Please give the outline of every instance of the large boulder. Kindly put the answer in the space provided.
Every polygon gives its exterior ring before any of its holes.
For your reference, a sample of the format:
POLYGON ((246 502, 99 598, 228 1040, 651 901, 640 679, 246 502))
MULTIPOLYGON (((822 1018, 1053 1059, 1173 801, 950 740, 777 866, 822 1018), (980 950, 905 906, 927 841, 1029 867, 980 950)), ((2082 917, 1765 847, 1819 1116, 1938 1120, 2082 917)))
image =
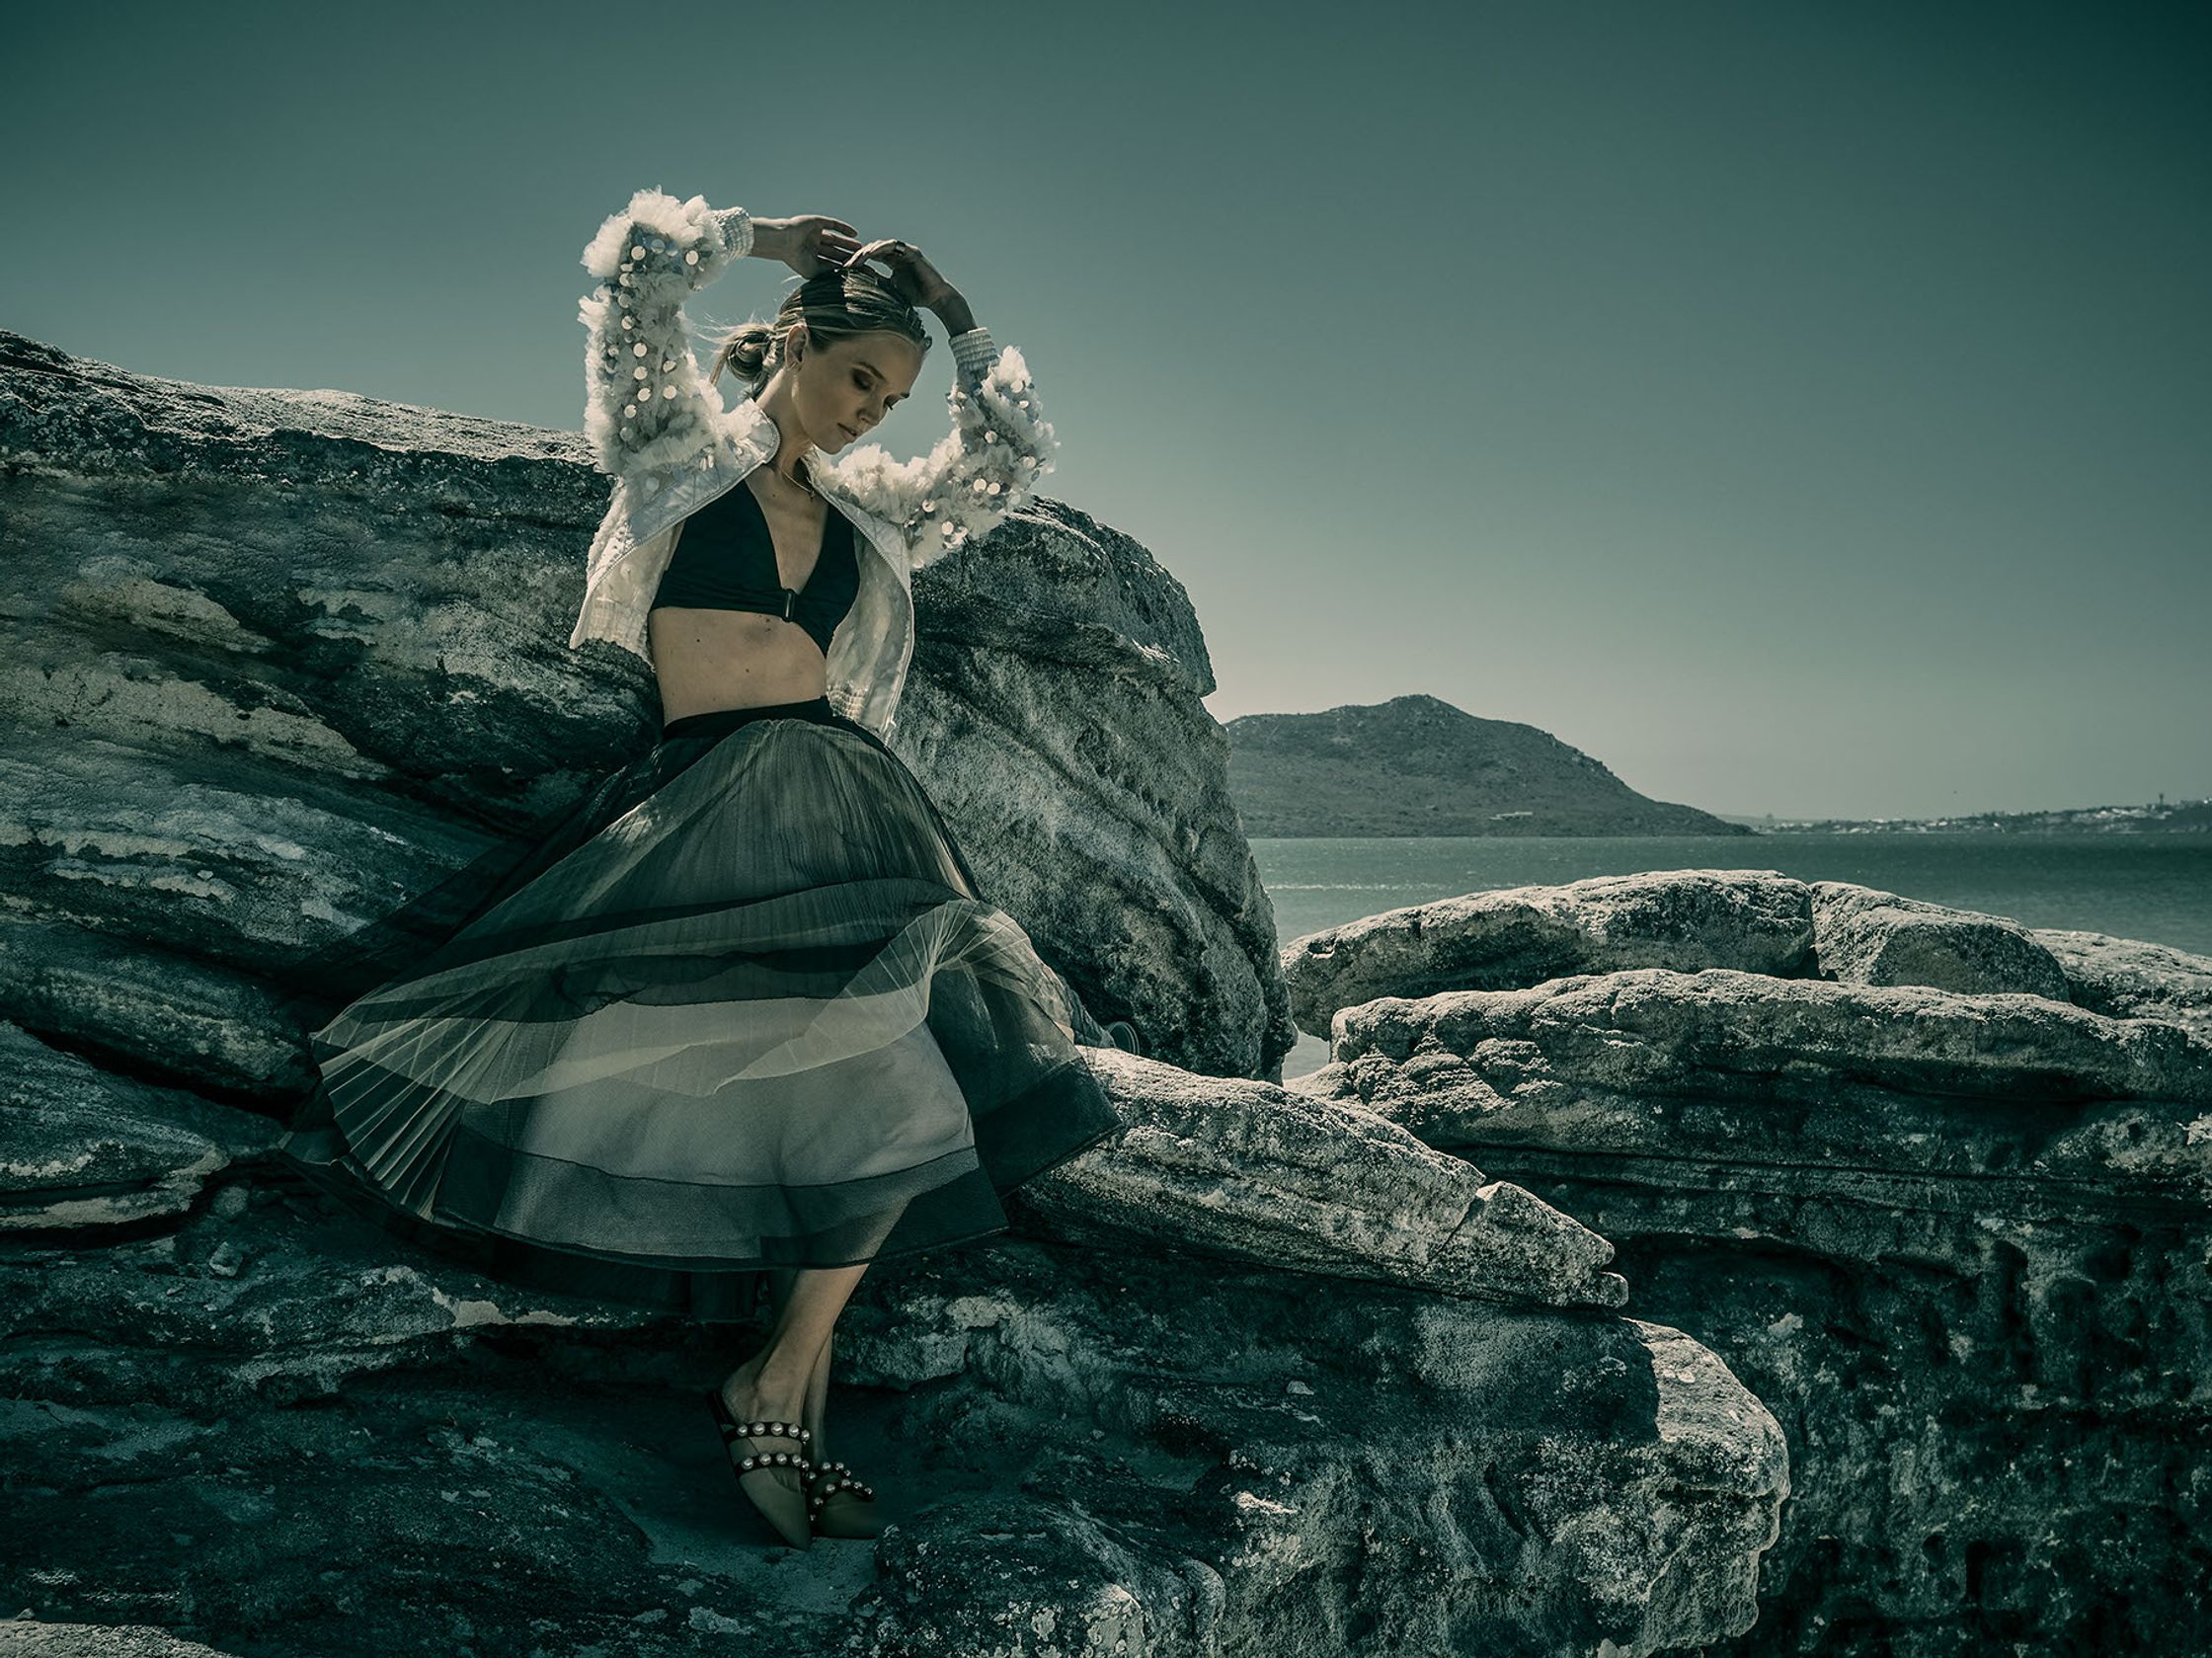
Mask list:
POLYGON ((1593 878, 1569 884, 1486 891, 1384 911, 1293 940, 1280 951, 1293 1013, 1301 1029, 1326 1037, 1335 1011, 1382 996, 1417 997, 1445 989, 1523 987, 1566 975, 1662 966, 1686 972, 1721 966, 1788 977, 1811 975, 1814 963, 1812 894, 1806 884, 1769 870, 1693 870, 1593 878))
POLYGON ((1152 1056, 1211 1074, 1266 1075, 1296 1041, 1278 966, 1274 915, 1226 786, 1228 742, 1200 699, 1216 689, 1203 638, 1183 587, 1137 542, 1073 508, 1045 502, 969 552, 928 566, 916 576, 918 654, 894 739, 957 827, 986 889, 1049 950, 1063 941, 1065 970, 1101 1016, 1131 1020, 1152 1056))
MULTIPOLYGON (((2163 1021, 2116 1019, 2064 1003, 2017 993, 1967 994, 1910 987, 1877 987, 1778 979, 1726 969, 1640 969, 1601 975, 1576 975, 1521 990, 1443 992, 1423 998, 1382 997, 1338 1013, 1330 1070, 1341 1071, 1363 1103, 1397 1117, 1415 1095, 1459 1101, 1488 1115, 1490 1070, 1548 1111, 1566 1109, 1584 1084, 1632 1098, 1854 1106, 1868 1088, 1945 1103, 2063 1106, 2094 1100, 2149 1100, 2193 1113, 2212 1105, 2212 1041, 2163 1021)), ((1838 1126, 1852 1154, 1921 1166, 1938 1148, 1918 1145, 1880 1149, 1887 1128, 1872 1122, 1838 1126)), ((2001 1113, 1985 1124, 1990 1133, 2011 1134, 2020 1125, 2001 1113)), ((1808 1127, 1803 1112, 1789 1112, 1783 1127, 1794 1138, 1808 1127)), ((1424 1121, 1422 1138, 1436 1145, 1438 1126, 1424 1121)))
MULTIPOLYGON (((654 740, 659 708, 648 666, 610 645, 568 649, 586 546, 607 501, 582 436, 338 394, 207 387, 129 374, 0 331, 0 465, 5 465, 10 542, 0 628, 0 714, 15 730, 0 768, 0 869, 17 922, 52 923, 164 951, 204 987, 205 970, 264 980, 584 792, 654 740)), ((1226 792, 1227 743, 1199 700, 1214 687, 1201 636, 1182 588, 1132 541, 1043 500, 988 538, 917 577, 918 664, 893 744, 941 802, 990 890, 1101 1018, 1129 1018, 1153 1056, 1217 1073, 1266 1075, 1293 1043, 1268 904, 1226 792)), ((0 952, 0 1015, 47 1029, 36 952, 0 952)), ((85 1029, 100 1010, 77 1007, 75 1039, 122 1052, 131 1032, 85 1029)), ((177 1079, 204 1078, 213 1062, 184 1053, 177 1079)))
POLYGON ((2010 919, 1915 900, 1854 884, 1830 881, 1810 883, 1819 976, 1844 983, 1873 986, 1920 986, 1970 992, 2019 992, 2063 1001, 2069 999, 2068 978, 2056 957, 2021 925, 2010 919))
POLYGON ((1028 1208, 1050 1219, 1058 1235, 1087 1239, 1113 1227, 1132 1237, 1175 1236, 1179 1247, 1314 1274, 1417 1284, 1443 1294, 1566 1306, 1620 1306, 1628 1286, 1608 1270, 1612 1246, 1577 1222, 1507 1183, 1490 1181, 1468 1161, 1433 1150, 1402 1127, 1371 1112, 1261 1082, 1211 1078, 1143 1059, 1101 1051, 1090 1062, 1106 1078, 1126 1121, 1114 1157, 1077 1158, 1022 1190, 1028 1208))
POLYGON ((2014 922, 1819 883, 1836 980, 1706 965, 1576 973, 1520 987, 1380 997, 1335 1011, 1332 1062, 1290 1089, 1375 1112, 1571 1212, 1614 1243, 1637 1307, 1706 1342, 1775 1409, 1789 1442, 1793 1492, 1778 1544, 1762 1558, 1759 1626, 1705 1651, 1735 1655, 1832 1650, 1839 1629, 1904 1658, 1963 1651, 2212 1651, 2212 1619, 2196 1594, 2212 1503, 2197 1467, 2212 1412, 2197 1379, 2212 1366, 2212 1032, 2201 1031, 2205 961, 2131 941, 2037 931, 2024 950, 2014 922), (2056 991, 1866 983, 1902 975, 2056 991))
POLYGON ((1803 882, 1772 870, 1689 869, 1484 891, 1382 911, 1292 940, 1280 947, 1291 1009, 1299 1029, 1326 1038, 1336 1011, 1382 996, 1419 997, 1445 990, 1526 988, 1561 977, 1648 967, 1691 973, 1712 968, 1865 986, 1916 986, 1974 992, 2019 992, 2120 1016, 2157 1018, 2212 1032, 2212 959, 2164 946, 2092 932, 2023 927, 2015 921, 1841 881, 1803 882))

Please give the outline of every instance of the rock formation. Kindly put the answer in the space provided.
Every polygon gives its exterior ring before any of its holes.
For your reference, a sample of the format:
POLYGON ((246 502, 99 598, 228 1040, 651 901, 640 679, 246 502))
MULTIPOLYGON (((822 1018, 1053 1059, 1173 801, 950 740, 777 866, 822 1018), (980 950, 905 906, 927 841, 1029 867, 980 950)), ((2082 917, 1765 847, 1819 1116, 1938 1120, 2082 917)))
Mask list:
POLYGON ((10 554, 0 791, 0 1649, 674 1654, 719 1644, 817 1655, 1654 1653, 1742 1631, 1789 1483, 1778 1424, 1705 1345, 1632 1315, 1610 1242, 1576 1219, 1363 1106, 1223 1073, 1266 1068, 1291 1043, 1270 913, 1220 782, 1225 748, 1196 703, 1211 681, 1182 592, 1139 548, 1056 503, 923 576, 921 663, 897 734, 1007 907, 1104 1015, 1131 1017, 1160 1060, 1089 1050, 1124 1132, 1009 1197, 1011 1233, 871 1268, 838 1327, 830 1447, 880 1489, 894 1522, 880 1540, 786 1552, 742 1502, 697 1392, 753 1345, 732 1331, 516 1288, 401 1244, 299 1183, 271 1151, 307 1079, 304 1037, 275 1011, 291 966, 578 793, 652 731, 644 665, 564 648, 578 553, 603 499, 575 438, 327 394, 237 391, 147 381, 0 334, 0 443, 10 554))
POLYGON ((724 1331, 500 1285, 395 1244, 269 1168, 270 1118, 111 1075, 1 1025, 12 1234, 0 1259, 0 1383, 9 1449, 0 1529, 17 1541, 0 1573, 12 1603, 61 1622, 154 1623, 197 1638, 324 1653, 471 1642, 478 1651, 684 1651, 699 1633, 774 1638, 791 1654, 1178 1652, 1658 1652, 1743 1628, 1788 1480, 1776 1421, 1707 1349, 1670 1328, 1613 1314, 1626 1294, 1604 1241, 1559 1212, 1365 1111, 1103 1051, 1089 1057, 1127 1119, 1126 1136, 1023 1189, 1033 1227, 965 1252, 876 1265, 838 1327, 835 1453, 867 1470, 899 1517, 858 1576, 826 1540, 802 1560, 761 1545, 691 1387, 733 1359, 724 1331))
MULTIPOLYGON (((15 728, 0 769, 0 862, 19 925, 58 920, 98 936, 159 942, 187 977, 269 974, 567 801, 651 742, 659 712, 647 665, 599 642, 569 651, 583 552, 607 499, 581 437, 336 394, 210 388, 134 376, 0 332, 0 462, 7 470, 9 544, 0 714, 15 728)), ((1044 502, 978 548, 919 573, 917 666, 893 742, 941 802, 989 889, 1102 1018, 1129 1018, 1153 1056, 1214 1073, 1267 1075, 1294 1041, 1276 964, 1273 915, 1225 791, 1226 744, 1199 701, 1214 687, 1202 638, 1182 588, 1140 548, 1076 513, 1044 502)), ((195 1018, 132 996, 109 1049, 148 1053, 144 1021, 195 1018)), ((40 1027, 38 990, 0 983, 0 1013, 40 1027)), ((103 1009, 69 1010, 87 1043, 103 1009)), ((191 996, 224 998, 221 983, 199 982, 191 996)), ((43 951, 0 945, 0 962, 43 951)))
POLYGON ((1615 1241, 1637 1307, 1716 1350, 1784 1423, 1793 1488, 1778 1545, 1763 1559, 1758 1625, 1713 1653, 2212 1650, 2212 1621, 2196 1589, 2212 1572, 2212 1506, 2199 1473, 2212 1414, 2199 1381, 2212 1354, 2206 1263, 2212 1248, 2212 1037, 2204 1022, 2212 961, 2131 941, 2041 929, 1839 883, 1799 883, 1771 871, 1679 871, 1479 895, 1372 917, 1284 947, 1301 1024, 1332 1031, 1332 1062, 1292 1090, 1367 1108, 1541 1195, 1615 1241))

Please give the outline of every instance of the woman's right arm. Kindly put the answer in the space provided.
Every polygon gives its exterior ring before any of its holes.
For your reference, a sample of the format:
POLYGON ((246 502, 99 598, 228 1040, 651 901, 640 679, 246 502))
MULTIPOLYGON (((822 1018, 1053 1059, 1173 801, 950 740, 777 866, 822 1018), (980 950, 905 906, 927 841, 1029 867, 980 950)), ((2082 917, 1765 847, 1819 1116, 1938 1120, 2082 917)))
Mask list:
POLYGON ((680 308, 687 297, 754 249, 754 220, 744 208, 712 209, 699 195, 681 202, 655 188, 638 191, 624 210, 608 217, 583 252, 582 263, 600 284, 580 302, 579 319, 588 330, 585 430, 600 471, 618 476, 683 457, 704 443, 713 407, 708 386, 691 355, 688 328, 680 308))

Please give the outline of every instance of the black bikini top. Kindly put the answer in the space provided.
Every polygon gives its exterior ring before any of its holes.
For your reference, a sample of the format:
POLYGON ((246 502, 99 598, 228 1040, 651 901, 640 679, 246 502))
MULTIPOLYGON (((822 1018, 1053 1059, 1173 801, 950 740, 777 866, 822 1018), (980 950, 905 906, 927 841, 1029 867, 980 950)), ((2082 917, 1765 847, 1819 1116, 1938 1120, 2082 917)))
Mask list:
POLYGON ((801 591, 782 587, 771 533, 765 514, 751 488, 742 480, 685 519, 674 551, 650 607, 675 606, 750 611, 780 616, 798 623, 827 655, 834 629, 850 608, 859 588, 853 524, 831 505, 827 504, 823 539, 814 568, 801 591))

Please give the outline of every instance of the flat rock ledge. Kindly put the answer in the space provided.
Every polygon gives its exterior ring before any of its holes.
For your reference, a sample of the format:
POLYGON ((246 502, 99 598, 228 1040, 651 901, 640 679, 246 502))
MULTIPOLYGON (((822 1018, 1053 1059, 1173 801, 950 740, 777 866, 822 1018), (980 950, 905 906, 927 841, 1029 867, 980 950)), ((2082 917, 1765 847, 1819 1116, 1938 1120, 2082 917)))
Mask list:
POLYGON ((1573 975, 1651 967, 1687 973, 1720 967, 1774 977, 1872 986, 1916 986, 1970 992, 2020 992, 2121 1016, 2158 1018, 2212 1035, 2212 958, 2092 932, 2024 927, 2008 918, 1932 904, 1845 882, 1807 882, 1763 870, 1681 870, 1476 893, 1389 910, 1293 940, 1280 952, 1294 1019, 1307 1033, 1327 1038, 1335 1011, 1382 996, 1417 997, 1441 990, 1514 988, 1573 975))
POLYGON ((1756 1627, 1703 1649, 1714 1656, 1878 1650, 1908 1658, 1968 1651, 2212 1651, 2212 1614, 2192 1587, 2212 1577, 2212 1499, 2200 1475, 2212 1423, 2212 1044, 2203 1025, 2212 961, 2142 942, 2034 928, 1836 883, 1794 884, 1768 871, 1688 871, 1455 900, 1378 918, 1285 950, 1295 1007, 1329 1010, 1332 1062, 1291 1089, 1367 1108, 1546 1199, 1611 1239, 1639 1309, 1706 1342, 1778 1414, 1788 1442, 1793 1487, 1777 1546, 1763 1557, 1756 1627), (1350 989, 1377 990, 1391 953, 1408 969, 1405 992, 1329 1007, 1350 989), (1446 962, 1488 987, 1436 989, 1446 962))
POLYGON ((1452 1295, 1562 1306, 1619 1307, 1629 1299, 1626 1281, 1607 1270, 1613 1246, 1577 1221, 1507 1182, 1489 1180, 1468 1161, 1432 1149, 1406 1129, 1377 1113, 1259 1082, 1211 1078, 1115 1052, 1085 1055, 1126 1120, 1113 1154, 1078 1157, 1022 1188, 1020 1199, 1063 1236, 1100 1240, 1108 1227, 1141 1239, 1175 1238, 1177 1247, 1319 1276, 1389 1281, 1452 1295))

